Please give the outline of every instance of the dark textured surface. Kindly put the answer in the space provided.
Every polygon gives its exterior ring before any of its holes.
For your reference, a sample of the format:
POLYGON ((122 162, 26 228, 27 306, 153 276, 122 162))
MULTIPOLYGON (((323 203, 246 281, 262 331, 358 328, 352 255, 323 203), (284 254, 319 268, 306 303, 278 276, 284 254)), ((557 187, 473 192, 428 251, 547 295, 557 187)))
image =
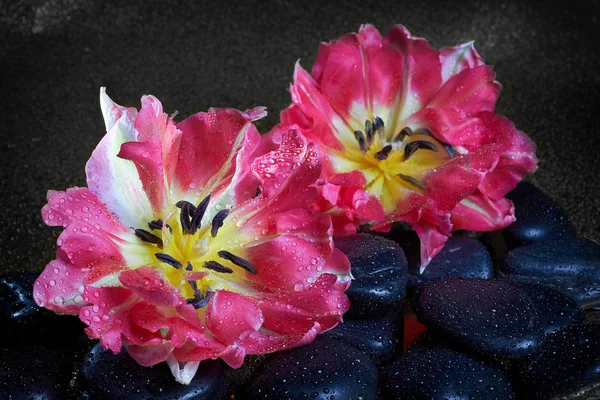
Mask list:
POLYGON ((600 239, 600 156, 600 96, 599 1, 561 3, 508 1, 455 1, 441 7, 438 1, 346 1, 325 3, 269 1, 234 4, 230 2, 127 2, 91 0, 0 0, 0 32, 1 154, 0 186, 3 217, 0 225, 3 259, 0 270, 40 270, 53 256, 57 231, 43 226, 39 212, 44 203, 46 190, 84 184, 84 164, 104 132, 98 101, 99 87, 104 85, 119 104, 138 105, 141 94, 152 93, 162 100, 167 112, 180 111, 178 119, 211 106, 251 107, 265 104, 272 114, 258 126, 263 131, 276 122, 278 113, 289 101, 287 90, 295 61, 299 59, 308 68, 316 57, 318 43, 358 29, 361 23, 370 22, 385 31, 394 23, 404 23, 414 35, 427 37, 436 48, 474 39, 481 54, 495 69, 504 88, 497 109, 537 141, 540 171, 531 179, 565 209, 579 232, 591 238, 600 239))

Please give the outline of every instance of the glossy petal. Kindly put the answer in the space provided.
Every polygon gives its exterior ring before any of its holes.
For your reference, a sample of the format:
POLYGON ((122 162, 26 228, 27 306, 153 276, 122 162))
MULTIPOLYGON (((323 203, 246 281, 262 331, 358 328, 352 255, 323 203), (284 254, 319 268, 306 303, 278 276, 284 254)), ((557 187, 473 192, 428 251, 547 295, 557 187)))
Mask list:
POLYGON ((505 198, 494 200, 478 192, 464 199, 453 209, 451 219, 453 228, 459 230, 484 231, 490 231, 502 229, 506 227, 515 221, 513 202, 505 198))
POLYGON ((68 314, 77 314, 82 306, 88 303, 82 298, 84 284, 90 269, 77 267, 69 262, 65 253, 59 250, 57 258, 49 263, 34 284, 34 290, 33 294, 35 302, 40 306, 56 312, 68 314))
POLYGON ((141 226, 153 218, 153 209, 148 197, 144 190, 135 166, 131 161, 115 157, 124 143, 136 141, 138 134, 134 127, 138 113, 136 109, 123 107, 114 103, 102 88, 100 92, 100 102, 106 126, 106 134, 95 149, 86 165, 87 184, 89 188, 118 218, 126 226, 141 226))
POLYGON ((212 297, 206 312, 206 320, 207 326, 219 341, 226 344, 234 344, 243 339, 260 328, 264 320, 260 309, 253 300, 232 292, 221 290, 214 293, 212 297))

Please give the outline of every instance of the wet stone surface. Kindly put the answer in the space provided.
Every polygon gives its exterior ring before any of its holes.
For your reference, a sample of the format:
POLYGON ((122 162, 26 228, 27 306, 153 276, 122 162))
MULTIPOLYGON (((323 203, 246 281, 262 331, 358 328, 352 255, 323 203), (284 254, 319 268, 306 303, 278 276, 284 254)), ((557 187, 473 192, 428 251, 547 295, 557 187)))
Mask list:
POLYGON ((51 311, 38 307, 33 298, 32 293, 35 280, 39 274, 32 272, 10 272, 0 276, 0 327, 0 338, 5 343, 12 343, 13 341, 34 342, 55 348, 72 347, 73 342, 84 336, 83 325, 76 316, 61 316, 51 311))
POLYGON ((529 182, 522 182, 505 196, 512 201, 515 207, 515 213, 516 221, 502 231, 508 246, 512 248, 528 244, 549 240, 571 238, 575 236, 575 232, 571 223, 559 205, 529 182))
POLYGON ((403 319, 402 310, 394 311, 383 317, 368 319, 361 319, 355 320, 347 318, 335 328, 323 334, 323 336, 334 338, 353 346, 367 354, 376 364, 384 363, 391 359, 401 346, 400 334, 403 329, 403 319))
POLYGON ((502 273, 508 278, 520 281, 535 282, 547 284, 560 288, 568 292, 573 296, 585 307, 600 303, 600 244, 584 239, 571 239, 567 240, 546 241, 537 243, 511 250, 507 255, 501 269, 502 273))
POLYGON ((509 375, 496 365, 476 360, 456 351, 440 347, 424 347, 410 350, 395 361, 384 368, 384 399, 395 400, 406 399, 451 400, 483 400, 494 399, 499 400, 515 398, 509 375))
POLYGON ((91 400, 100 399, 114 399, 195 400, 207 399, 214 400, 229 398, 229 388, 223 372, 223 365, 221 361, 209 360, 202 362, 196 375, 189 385, 183 385, 175 381, 166 363, 161 363, 151 367, 143 367, 138 364, 123 350, 115 356, 111 351, 104 351, 100 345, 96 344, 84 358, 77 384, 79 394, 78 398, 91 400))
POLYGON ((266 399, 306 399, 329 400, 333 399, 376 400, 378 391, 377 380, 377 369, 371 360, 360 351, 339 340, 325 337, 318 337, 314 342, 308 345, 268 356, 255 377, 248 387, 235 394, 236 399, 243 400, 266 399))
POLYGON ((70 353, 54 351, 31 343, 27 343, 10 349, 0 349, 0 399, 7 399, 62 400, 66 398, 66 391, 70 377, 69 365, 70 353))
POLYGON ((419 273, 419 263, 409 263, 409 272, 408 287, 417 286, 433 279, 451 277, 476 278, 492 278, 494 275, 494 266, 490 255, 485 246, 479 240, 464 236, 454 236, 447 241, 443 249, 431 261, 423 272, 419 273))
POLYGON ((600 392, 597 387, 600 382, 600 323, 591 323, 567 328, 549 335, 545 345, 539 354, 521 361, 516 369, 516 373, 525 398, 530 399, 548 399, 559 395, 567 398, 588 399, 597 399, 600 392), (581 394, 587 391, 587 394, 581 394))
POLYGON ((346 292, 352 305, 346 315, 352 318, 368 318, 385 315, 389 310, 400 309, 402 300, 406 294, 407 272, 407 261, 402 250, 395 242, 379 236, 368 234, 360 234, 353 236, 342 236, 334 238, 336 247, 346 254, 350 261, 354 278, 350 287, 346 292))
POLYGON ((433 281, 420 287, 417 291, 415 302, 415 311, 420 322, 449 339, 465 345, 477 351, 488 355, 509 358, 517 358, 538 352, 545 337, 545 333, 570 324, 581 322, 581 312, 576 303, 560 292, 535 285, 522 286, 506 280, 449 278, 433 281))

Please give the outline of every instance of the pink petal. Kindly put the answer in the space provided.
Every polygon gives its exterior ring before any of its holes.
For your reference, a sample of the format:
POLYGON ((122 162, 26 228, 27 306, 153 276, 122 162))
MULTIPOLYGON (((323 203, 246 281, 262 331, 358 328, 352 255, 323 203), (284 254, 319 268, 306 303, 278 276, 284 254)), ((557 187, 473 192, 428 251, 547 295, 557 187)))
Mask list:
POLYGON ((318 83, 323 94, 329 101, 334 110, 347 121, 353 125, 363 125, 365 119, 370 118, 373 108, 369 58, 372 53, 382 45, 382 39, 378 31, 371 25, 362 26, 359 34, 346 34, 328 46, 326 51, 327 55, 326 61, 322 62, 324 54, 320 54, 320 62, 315 75, 319 77, 318 83), (319 71, 322 66, 322 73, 319 71))
POLYGON ((380 88, 383 93, 395 93, 393 106, 397 114, 389 117, 386 125, 397 128, 398 132, 402 128, 399 123, 429 102, 441 83, 439 52, 431 48, 428 42, 422 38, 412 37, 408 30, 402 25, 394 25, 384 39, 385 49, 392 47, 394 52, 402 56, 402 67, 401 74, 392 72, 399 69, 399 65, 394 66, 398 56, 392 54, 390 50, 382 51, 378 58, 373 64, 378 65, 379 73, 375 82, 381 81, 380 88), (386 76, 402 77, 396 85, 386 85, 386 76))
POLYGON ((349 309, 349 301, 343 291, 335 289, 338 279, 335 275, 323 274, 312 285, 301 291, 267 295, 260 300, 259 306, 264 316, 264 327, 279 334, 294 334, 303 336, 313 328, 315 322, 318 322, 323 331, 330 329, 340 322, 342 315, 349 309))
POLYGON ((248 189, 247 181, 252 179, 248 168, 251 158, 261 142, 258 132, 251 122, 266 115, 265 109, 261 107, 243 112, 233 109, 222 109, 212 108, 207 112, 197 113, 180 122, 177 126, 183 133, 176 171, 177 186, 183 197, 190 201, 197 203, 203 196, 221 190, 228 185, 236 173, 235 183, 242 185, 235 189, 235 198, 240 197, 239 202, 251 197, 255 194, 257 181, 250 182, 253 190, 248 189))
POLYGON ((100 95, 100 101, 106 125, 107 132, 94 151, 86 166, 87 183, 89 188, 112 211, 125 226, 139 227, 145 224, 153 218, 152 206, 144 190, 135 166, 131 161, 116 157, 123 143, 137 140, 138 133, 133 127, 138 114, 137 110, 119 106, 110 99, 102 87, 100 95))
POLYGON ((475 49, 472 41, 453 47, 448 47, 440 49, 441 72, 442 76, 442 84, 448 81, 448 79, 466 69, 473 69, 485 64, 483 60, 475 49))
POLYGON ((173 348, 169 343, 164 343, 159 345, 142 346, 138 345, 126 345, 127 352, 136 362, 142 366, 147 367, 155 365, 166 360, 171 355, 173 348))
POLYGON ((117 287, 96 288, 87 286, 84 291, 84 299, 93 305, 82 307, 79 313, 79 318, 88 326, 85 330, 90 338, 98 338, 105 349, 110 349, 116 353, 120 351, 122 344, 122 333, 124 329, 132 330, 128 328, 129 320, 127 309, 135 300, 134 296, 128 289, 117 287))
POLYGON ((216 339, 223 343, 232 345, 244 338, 252 332, 257 331, 261 326, 264 320, 261 312, 254 300, 236 293, 223 290, 219 290, 214 292, 207 307, 206 314, 206 324, 216 339))
POLYGON ((501 88, 500 84, 494 80, 496 75, 489 66, 482 65, 471 69, 466 69, 450 78, 439 90, 427 104, 427 107, 434 108, 438 108, 454 106, 462 110, 468 114, 475 114, 481 111, 493 111, 501 88))
POLYGON ((279 351, 301 346, 312 342, 316 337, 323 330, 318 322, 314 322, 313 327, 304 334, 277 334, 258 331, 249 335, 241 344, 245 350, 246 354, 265 354, 279 351))
POLYGON ((130 237, 128 230, 88 188, 68 188, 66 192, 61 192, 50 190, 47 195, 48 204, 43 207, 42 212, 42 218, 47 225, 52 226, 75 227, 85 233, 102 233, 109 237, 124 238, 130 237))
POLYGON ((452 212, 451 219, 454 230, 489 231, 503 229, 515 221, 514 212, 514 207, 511 201, 505 198, 494 200, 478 192, 460 201, 452 212))
POLYGON ((494 199, 498 200, 515 187, 523 178, 524 174, 533 173, 537 168, 537 159, 535 155, 536 147, 535 143, 522 132, 516 130, 513 124, 506 118, 487 112, 481 112, 478 116, 487 129, 490 130, 490 135, 497 138, 500 150, 498 160, 493 170, 487 173, 480 186, 480 190, 486 195, 494 199))
POLYGON ((311 119, 310 126, 311 133, 305 129, 304 133, 310 134, 310 138, 318 144, 338 150, 343 151, 344 146, 340 140, 340 134, 335 125, 337 123, 343 127, 346 121, 342 119, 332 107, 329 102, 320 91, 319 87, 312 77, 297 63, 294 72, 294 82, 290 89, 292 100, 295 105, 281 113, 281 120, 285 125, 298 124, 298 126, 306 128, 307 126, 306 116, 311 119))
POLYGON ((154 269, 149 267, 141 267, 124 272, 119 275, 119 281, 126 287, 146 301, 150 304, 165 307, 175 307, 183 301, 181 297, 169 283, 165 281, 161 275, 154 269))
POLYGON ((423 219, 411 224, 421 240, 421 252, 420 250, 421 265, 420 272, 422 273, 431 260, 440 252, 448 238, 448 234, 442 233, 439 227, 432 223, 423 219))
POLYGON ((310 187, 319 177, 321 170, 320 158, 317 151, 312 143, 307 144, 305 138, 296 130, 291 130, 286 134, 282 135, 281 142, 278 150, 270 152, 263 156, 256 158, 252 165, 252 170, 260 182, 260 187, 262 191, 261 199, 266 199, 268 202, 264 209, 270 212, 280 212, 304 206, 314 201, 316 194, 316 189, 310 187))
POLYGON ((59 250, 57 255, 57 259, 50 262, 35 282, 34 287, 33 296, 36 303, 40 306, 56 312, 67 314, 78 314, 80 308, 88 304, 82 297, 85 280, 89 270, 88 268, 81 268, 70 263, 65 253, 59 250))

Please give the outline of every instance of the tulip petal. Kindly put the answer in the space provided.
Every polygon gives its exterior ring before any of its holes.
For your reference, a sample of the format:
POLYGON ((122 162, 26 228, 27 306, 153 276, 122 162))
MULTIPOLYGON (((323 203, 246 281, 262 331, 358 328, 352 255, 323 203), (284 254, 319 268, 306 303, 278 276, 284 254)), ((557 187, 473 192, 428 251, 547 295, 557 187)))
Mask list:
POLYGON ((452 211, 451 220, 454 230, 489 231, 503 229, 515 221, 514 211, 514 207, 511 201, 505 198, 494 200, 478 192, 460 201, 452 211))
POLYGON ((441 72, 442 78, 442 85, 446 82, 453 76, 461 72, 466 69, 473 69, 482 65, 484 65, 484 61, 475 49, 473 40, 472 41, 453 47, 448 47, 440 49, 441 72))
POLYGON ((337 276, 330 274, 323 274, 312 285, 301 291, 275 295, 266 296, 258 303, 264 317, 264 327, 270 330, 284 335, 288 334, 303 335, 312 330, 316 320, 323 331, 330 329, 339 323, 343 314, 349 307, 349 302, 347 297, 343 292, 333 289, 337 282, 337 276))
POLYGON ((459 108, 468 114, 473 114, 483 111, 493 111, 502 86, 495 79, 495 74, 490 66, 482 65, 471 69, 466 69, 451 77, 439 90, 427 104, 427 107, 434 108, 438 108, 454 106, 459 108))
POLYGON ((116 157, 124 143, 137 140, 137 132, 134 127, 138 112, 133 108, 127 108, 119 106, 111 100, 102 88, 100 94, 100 101, 106 125, 107 132, 98 145, 86 165, 87 184, 89 188, 117 217, 124 225, 137 227, 145 225, 149 221, 153 219, 153 211, 152 206, 144 189, 136 168, 132 161, 121 159, 116 157))
POLYGON ((40 306, 56 312, 67 314, 78 314, 80 308, 88 303, 82 297, 85 282, 89 269, 76 266, 69 262, 64 251, 58 250, 57 259, 50 262, 35 282, 33 296, 36 303, 40 306))
POLYGON ((260 310, 255 301, 247 297, 228 291, 220 290, 215 292, 212 296, 206 311, 206 324, 216 339, 223 343, 232 345, 245 338, 252 332, 257 331, 263 323, 264 319, 260 310))
MULTIPOLYGON (((234 183, 245 183, 252 178, 248 168, 254 152, 260 144, 260 138, 257 130, 251 122, 265 116, 266 112, 262 106, 254 109, 243 112, 233 109, 224 109, 212 108, 207 112, 196 113, 176 125, 183 133, 181 141, 181 148, 175 174, 179 199, 185 199, 196 205, 205 195, 218 193, 231 183, 234 172, 236 176, 234 183)), ((249 190, 248 185, 237 188, 232 196, 239 203, 255 194, 257 184, 254 180, 254 190, 249 190)))
POLYGON ((149 303, 156 306, 169 307, 174 307, 182 302, 182 300, 178 293, 159 275, 155 269, 148 267, 139 267, 139 268, 121 273, 119 276, 119 280, 123 285, 149 303))

